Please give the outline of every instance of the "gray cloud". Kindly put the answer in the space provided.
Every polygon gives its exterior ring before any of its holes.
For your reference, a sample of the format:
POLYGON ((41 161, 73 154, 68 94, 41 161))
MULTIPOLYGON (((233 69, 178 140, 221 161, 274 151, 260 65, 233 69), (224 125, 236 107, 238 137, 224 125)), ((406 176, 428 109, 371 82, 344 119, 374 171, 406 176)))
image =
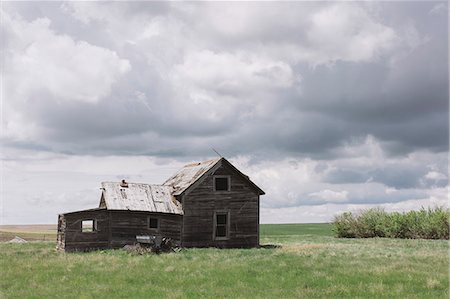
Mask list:
POLYGON ((400 201, 410 198, 425 198, 429 189, 446 187, 449 179, 439 176, 447 171, 433 165, 448 165, 447 158, 426 158, 410 165, 400 162, 405 157, 425 152, 441 157, 448 149, 449 122, 448 85, 448 36, 446 2, 436 8, 435 3, 242 3, 83 3, 19 3, 4 4, 5 26, 2 48, 5 54, 4 129, 3 144, 9 148, 79 155, 110 155, 163 157, 184 160, 209 156, 213 147, 229 157, 248 156, 248 165, 260 165, 265 161, 280 161, 287 158, 317 161, 315 190, 295 193, 290 204, 278 198, 275 207, 324 203, 326 195, 354 203, 400 201), (369 151, 379 151, 382 158, 378 164, 343 164, 338 161, 351 157, 378 159, 369 151), (344 189, 349 185, 363 185, 369 182, 379 184, 366 194, 361 191, 344 189), (383 188, 401 189, 397 195, 387 192, 383 188))
MULTIPOLYGON (((131 71, 112 85, 110 95, 94 105, 75 102, 64 105, 53 105, 59 99, 44 89, 33 93, 24 105, 17 108, 47 132, 45 136, 34 136, 47 144, 55 143, 55 148, 61 149, 66 141, 77 140, 81 152, 86 141, 86 148, 107 152, 113 149, 102 140, 111 137, 139 141, 143 134, 155 135, 159 144, 171 137, 177 139, 184 136, 203 138, 202 145, 210 143, 212 138, 232 154, 237 153, 234 146, 226 146, 230 136, 234 144, 247 143, 244 150, 253 152, 276 143, 276 149, 287 152, 314 154, 324 157, 350 138, 371 134, 382 141, 398 143, 397 147, 408 153, 420 147, 440 152, 447 150, 448 123, 447 64, 446 31, 435 32, 430 19, 417 20, 417 27, 424 31, 416 34, 428 39, 405 54, 405 43, 397 52, 365 62, 338 60, 330 66, 323 65, 312 68, 306 63, 285 60, 286 66, 291 66, 294 75, 302 79, 299 84, 291 83, 273 92, 248 84, 257 84, 258 76, 267 76, 273 83, 284 74, 273 67, 264 70, 265 74, 257 70, 259 63, 273 63, 254 60, 253 64, 241 66, 249 68, 247 87, 231 77, 213 66, 212 73, 216 80, 194 76, 208 70, 195 69, 206 55, 191 56, 181 48, 187 45, 173 42, 161 46, 180 48, 179 55, 159 58, 154 55, 161 51, 150 42, 167 42, 167 35, 145 38, 137 44, 109 43, 108 46, 130 62, 131 71), (173 77, 183 64, 188 67, 186 75, 173 77), (177 56, 166 68, 161 70, 159 63, 177 56), (202 104, 194 104, 197 96, 202 104), (218 136, 224 136, 222 142, 218 136)), ((226 67, 226 63, 248 63, 252 60, 236 60, 235 51, 257 51, 256 45, 243 43, 247 39, 275 44, 281 38, 292 46, 305 45, 309 42, 298 26, 307 21, 297 21, 302 8, 312 14, 328 9, 323 5, 306 5, 267 4, 250 13, 254 7, 240 4, 253 18, 242 17, 242 24, 228 32, 221 18, 238 13, 236 9, 226 9, 218 19, 208 19, 212 10, 216 11, 218 4, 177 6, 140 4, 120 4, 116 5, 95 4, 93 8, 106 11, 101 14, 82 15, 89 5, 45 5, 35 17, 53 16, 51 28, 60 28, 64 22, 68 32, 77 32, 80 39, 91 28, 101 37, 114 21, 110 16, 125 18, 133 15, 145 25, 158 19, 160 26, 172 23, 176 36, 181 25, 184 31, 192 34, 198 20, 186 12, 192 10, 195 14, 205 14, 210 25, 199 31, 206 36, 189 36, 183 42, 192 43, 200 40, 212 44, 218 39, 227 43, 228 53, 217 49, 204 63, 218 63, 218 67, 226 67), (183 16, 183 25, 174 23, 170 15, 183 16), (269 18, 264 31, 256 25, 264 18, 269 18), (69 13, 70 27, 58 16, 69 13), (240 39, 227 40, 226 35, 235 36, 240 39), (71 15, 83 18, 71 20, 71 15), (288 22, 281 22, 283 14, 288 22)), ((135 153, 141 153, 149 145, 145 142, 130 142, 136 144, 135 153)), ((19 4, 19 10, 33 22, 32 12, 19 4)), ((242 80, 246 70, 239 73, 239 65, 234 65, 236 80, 242 80)), ((195 146, 187 141, 186 147, 194 150, 195 146)), ((274 61, 280 61, 281 56, 273 54, 274 61)), ((165 152, 163 145, 154 152, 165 152)), ((388 11, 390 6, 386 4, 381 9, 388 11)), ((131 147, 127 152, 134 153, 131 147)))

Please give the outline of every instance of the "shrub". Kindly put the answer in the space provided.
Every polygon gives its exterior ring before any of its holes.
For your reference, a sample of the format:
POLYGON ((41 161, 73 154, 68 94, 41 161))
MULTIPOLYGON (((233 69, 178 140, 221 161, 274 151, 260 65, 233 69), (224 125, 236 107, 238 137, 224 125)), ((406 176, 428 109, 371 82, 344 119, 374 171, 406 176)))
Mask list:
POLYGON ((363 238, 378 237, 385 237, 386 233, 385 232, 387 213, 383 209, 379 208, 375 208, 367 210, 360 214, 357 218, 357 224, 358 236, 363 238))
POLYGON ((338 235, 336 236, 347 238, 353 238, 357 237, 356 227, 357 229, 356 221, 354 217, 351 212, 344 212, 343 214, 336 216, 333 222, 334 226, 333 231, 338 235))
POLYGON ((415 239, 419 238, 428 239, 449 239, 449 235, 450 211, 442 207, 436 207, 434 208, 422 209, 418 211, 410 211, 406 213, 397 213, 399 212, 388 213, 380 208, 374 208, 362 211, 355 214, 348 212, 335 216, 333 223, 334 227, 333 230, 337 237, 352 238, 359 238, 382 237, 415 239))

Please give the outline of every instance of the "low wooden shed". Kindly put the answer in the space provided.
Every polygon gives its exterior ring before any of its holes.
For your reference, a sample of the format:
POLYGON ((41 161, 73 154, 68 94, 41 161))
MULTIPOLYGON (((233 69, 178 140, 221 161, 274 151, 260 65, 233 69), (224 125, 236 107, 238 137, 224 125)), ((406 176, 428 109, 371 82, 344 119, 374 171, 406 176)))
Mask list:
POLYGON ((224 158, 211 160, 187 165, 161 185, 123 182, 103 182, 99 206, 92 209, 60 214, 58 220, 57 249, 69 251, 84 251, 96 249, 119 248, 129 244, 135 244, 137 235, 148 235, 166 237, 178 242, 182 247, 214 247, 229 248, 238 247, 245 248, 259 246, 259 201, 264 192, 245 175, 224 158))

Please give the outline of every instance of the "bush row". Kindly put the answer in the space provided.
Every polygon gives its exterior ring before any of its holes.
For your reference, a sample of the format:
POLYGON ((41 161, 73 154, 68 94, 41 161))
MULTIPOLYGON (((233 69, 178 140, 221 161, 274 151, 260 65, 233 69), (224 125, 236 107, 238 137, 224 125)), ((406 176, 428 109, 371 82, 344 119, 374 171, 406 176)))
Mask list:
POLYGON ((389 213, 380 208, 374 208, 362 211, 358 213, 345 212, 335 217, 333 223, 334 227, 333 230, 337 237, 352 238, 363 238, 378 237, 401 238, 416 239, 420 238, 425 239, 449 239, 449 228, 450 210, 442 207, 436 207, 434 208, 422 209, 418 211, 411 211, 404 213, 395 212, 389 213))

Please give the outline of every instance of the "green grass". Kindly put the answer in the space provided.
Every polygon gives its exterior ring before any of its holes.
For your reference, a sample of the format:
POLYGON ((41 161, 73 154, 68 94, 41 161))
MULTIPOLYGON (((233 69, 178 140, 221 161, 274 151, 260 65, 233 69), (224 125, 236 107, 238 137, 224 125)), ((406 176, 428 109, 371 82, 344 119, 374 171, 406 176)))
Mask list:
POLYGON ((328 224, 275 224, 277 225, 271 224, 266 224, 260 226, 260 232, 263 237, 269 237, 290 235, 295 236, 303 235, 324 236, 333 236, 332 225, 328 224))
POLYGON ((190 249, 175 253, 156 255, 133 255, 121 250, 111 250, 86 253, 63 254, 54 251, 55 242, 33 242, 25 244, 0 244, 0 297, 11 298, 180 298, 337 298, 449 298, 448 271, 448 240, 412 240, 375 238, 371 239, 341 239, 333 238, 330 224, 290 224, 286 225, 261 225, 261 243, 282 245, 276 248, 219 250, 215 249, 190 249))

